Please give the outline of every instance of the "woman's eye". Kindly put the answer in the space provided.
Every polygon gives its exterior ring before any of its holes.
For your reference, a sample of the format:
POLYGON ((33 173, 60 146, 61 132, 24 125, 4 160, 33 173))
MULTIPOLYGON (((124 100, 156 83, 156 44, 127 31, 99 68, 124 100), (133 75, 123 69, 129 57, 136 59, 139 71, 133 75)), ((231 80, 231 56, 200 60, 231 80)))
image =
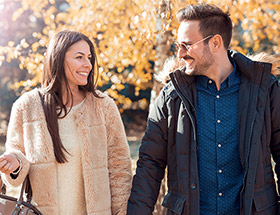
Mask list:
POLYGON ((76 59, 82 59, 82 56, 77 56, 76 59))

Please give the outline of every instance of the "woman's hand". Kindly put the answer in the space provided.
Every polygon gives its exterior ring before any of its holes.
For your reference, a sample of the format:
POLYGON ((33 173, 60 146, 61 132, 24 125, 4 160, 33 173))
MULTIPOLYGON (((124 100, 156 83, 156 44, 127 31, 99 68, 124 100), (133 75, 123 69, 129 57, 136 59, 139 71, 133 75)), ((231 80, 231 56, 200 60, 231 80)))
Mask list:
POLYGON ((20 164, 19 160, 17 159, 16 155, 12 154, 7 154, 0 156, 0 171, 5 174, 9 174, 12 173, 19 168, 20 164))

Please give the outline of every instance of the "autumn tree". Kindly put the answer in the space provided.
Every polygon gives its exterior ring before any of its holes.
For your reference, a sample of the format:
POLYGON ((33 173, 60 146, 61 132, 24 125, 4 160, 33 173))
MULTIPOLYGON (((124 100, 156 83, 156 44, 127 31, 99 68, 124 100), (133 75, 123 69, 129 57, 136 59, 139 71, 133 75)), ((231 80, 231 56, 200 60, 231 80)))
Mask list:
MULTIPOLYGON (((12 62, 19 68, 13 67, 12 74, 23 70, 27 75, 22 79, 6 87, 23 92, 38 85, 41 79, 43 57, 50 37, 59 30, 66 29, 78 30, 89 36, 95 43, 98 55, 100 76, 99 87, 103 87, 110 96, 114 98, 121 111, 128 109, 147 109, 149 102, 149 98, 143 98, 139 96, 141 91, 151 89, 153 85, 153 74, 161 70, 164 61, 168 55, 173 55, 172 48, 176 39, 177 28, 176 13, 179 9, 187 4, 204 2, 216 4, 225 10, 229 10, 234 24, 234 33, 231 48, 244 54, 265 51, 275 55, 280 53, 279 23, 280 17, 280 4, 273 0, 234 0, 230 1, 208 0, 204 1, 192 0, 181 1, 177 0, 110 0, 23 0, 17 1, 13 11, 9 11, 12 19, 2 25, 13 25, 17 23, 26 22, 26 12, 30 23, 40 23, 38 28, 30 31, 21 38, 14 38, 5 44, 0 43, 0 56, 1 74, 4 73, 3 66, 6 62, 12 62), (131 92, 136 99, 132 100, 130 95, 126 97, 123 93, 129 86, 133 86, 131 92)), ((4 11, 10 0, 1 0, 0 9, 4 11)))
POLYGON ((20 1, 10 1, 2 0, 0 3, 0 72, 0 142, 2 142, 3 135, 6 131, 7 122, 9 118, 9 114, 11 106, 14 101, 19 95, 21 89, 16 88, 14 84, 22 80, 26 80, 34 78, 33 76, 25 71, 26 70, 19 69, 19 63, 18 59, 19 55, 27 55, 28 51, 26 52, 21 49, 28 47, 27 41, 31 43, 32 41, 32 32, 40 29, 40 23, 30 22, 33 18, 33 12, 27 10, 22 13, 22 16, 26 17, 25 19, 21 19, 13 20, 13 13, 17 10, 21 8, 22 6, 20 1))

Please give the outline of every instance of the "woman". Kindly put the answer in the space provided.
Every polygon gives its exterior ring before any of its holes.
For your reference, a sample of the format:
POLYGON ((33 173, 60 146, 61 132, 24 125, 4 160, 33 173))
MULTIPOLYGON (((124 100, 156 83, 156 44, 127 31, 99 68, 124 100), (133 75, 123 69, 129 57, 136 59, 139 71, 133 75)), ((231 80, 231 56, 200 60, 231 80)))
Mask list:
POLYGON ((118 214, 125 214, 127 201, 131 186, 131 166, 129 150, 124 129, 119 112, 113 100, 103 93, 96 90, 95 74, 98 70, 96 55, 92 42, 84 35, 78 32, 70 31, 61 31, 51 39, 46 56, 41 90, 35 89, 22 95, 13 105, 7 134, 6 151, 0 159, 0 169, 4 183, 11 186, 17 186, 22 183, 27 174, 29 174, 33 195, 33 200, 42 214, 96 214, 101 215, 118 214))

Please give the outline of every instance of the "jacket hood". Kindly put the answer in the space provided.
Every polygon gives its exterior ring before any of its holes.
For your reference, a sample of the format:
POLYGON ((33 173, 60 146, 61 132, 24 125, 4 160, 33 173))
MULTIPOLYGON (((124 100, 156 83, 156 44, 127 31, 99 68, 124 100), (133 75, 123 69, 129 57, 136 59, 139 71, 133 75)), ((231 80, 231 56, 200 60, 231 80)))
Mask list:
POLYGON ((158 73, 155 76, 156 80, 160 82, 165 85, 166 84, 167 84, 170 80, 169 74, 173 72, 178 69, 180 69, 181 70, 184 66, 185 65, 184 62, 177 57, 175 56, 171 56, 166 59, 164 65, 163 64, 163 69, 158 73))
POLYGON ((259 53, 254 55, 248 55, 247 57, 254 61, 264 62, 269 63, 273 64, 272 65, 271 73, 276 76, 279 76, 280 74, 280 55, 270 55, 264 52, 259 53))

